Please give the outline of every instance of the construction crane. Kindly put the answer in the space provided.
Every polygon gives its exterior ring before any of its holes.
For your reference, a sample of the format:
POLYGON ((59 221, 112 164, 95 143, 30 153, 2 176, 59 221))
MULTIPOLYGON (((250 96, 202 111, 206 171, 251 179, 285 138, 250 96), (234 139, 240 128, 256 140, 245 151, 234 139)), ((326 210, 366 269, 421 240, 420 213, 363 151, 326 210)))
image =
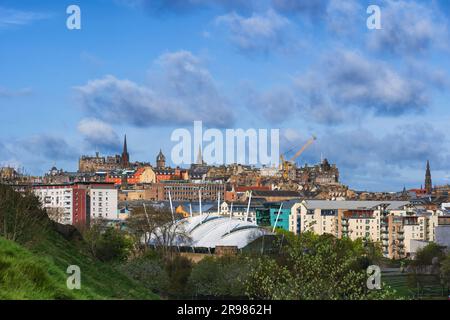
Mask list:
POLYGON ((280 164, 282 172, 283 178, 286 179, 288 178, 290 169, 293 167, 294 163, 295 160, 314 142, 317 138, 313 135, 302 147, 301 149, 297 151, 295 155, 290 159, 289 160, 285 160, 283 155, 280 155, 280 164))

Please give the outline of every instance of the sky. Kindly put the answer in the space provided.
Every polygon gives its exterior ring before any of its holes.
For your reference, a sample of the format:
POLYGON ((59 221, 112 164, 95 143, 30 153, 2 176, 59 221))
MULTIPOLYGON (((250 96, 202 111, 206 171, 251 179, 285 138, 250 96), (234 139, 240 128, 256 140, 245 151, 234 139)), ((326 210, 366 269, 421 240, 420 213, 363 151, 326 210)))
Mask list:
POLYGON ((449 30, 450 4, 444 0, 114 0, 64 1, 0 0, 0 165, 24 168, 27 173, 41 175, 54 166, 75 172, 80 154, 120 154, 125 133, 131 160, 153 162, 161 148, 169 160, 174 143, 170 138, 176 128, 192 129, 194 120, 201 120, 205 128, 280 129, 280 151, 289 157, 314 134, 318 139, 297 160, 300 165, 317 163, 324 157, 339 167, 342 182, 354 189, 374 191, 398 191, 407 188, 417 188, 424 183, 426 160, 430 161, 434 185, 450 184, 449 119, 450 65, 449 30), (81 30, 69 30, 66 25, 68 5, 77 4, 81 10, 81 30), (378 5, 381 10, 381 30, 367 29, 368 5, 378 5))

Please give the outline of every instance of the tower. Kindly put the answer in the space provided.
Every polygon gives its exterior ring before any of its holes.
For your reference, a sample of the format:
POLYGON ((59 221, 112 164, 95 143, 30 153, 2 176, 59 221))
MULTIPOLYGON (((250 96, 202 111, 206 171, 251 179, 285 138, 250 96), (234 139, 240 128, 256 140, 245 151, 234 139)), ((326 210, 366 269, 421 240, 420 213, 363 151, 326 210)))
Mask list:
POLYGON ((124 138, 123 151, 121 157, 121 164, 122 168, 128 168, 129 166, 129 154, 127 150, 127 145, 126 134, 124 138))
POLYGON ((204 164, 202 154, 201 146, 199 146, 196 162, 197 165, 202 165, 204 164))
POLYGON ((165 157, 162 152, 160 148, 160 151, 158 155, 157 154, 156 163, 156 167, 159 169, 165 168, 165 157))
POLYGON ((427 161, 426 173, 425 178, 425 190, 427 194, 431 194, 432 192, 432 181, 431 177, 430 166, 429 161, 427 161))

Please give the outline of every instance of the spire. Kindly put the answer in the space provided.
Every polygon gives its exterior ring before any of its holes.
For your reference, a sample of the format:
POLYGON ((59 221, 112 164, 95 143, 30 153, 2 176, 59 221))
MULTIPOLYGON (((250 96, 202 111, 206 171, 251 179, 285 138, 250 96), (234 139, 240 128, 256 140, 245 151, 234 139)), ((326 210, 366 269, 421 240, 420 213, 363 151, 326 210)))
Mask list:
POLYGON ((126 168, 129 167, 129 154, 127 150, 127 146, 126 133, 124 137, 123 151, 121 157, 121 162, 122 168, 126 168))
POLYGON ((425 189, 427 194, 431 194, 432 192, 432 182, 431 175, 430 164, 428 160, 427 161, 426 171, 425 180, 425 189))
POLYGON ((124 138, 123 153, 127 153, 127 146, 126 133, 124 137, 124 138))
POLYGON ((201 147, 199 144, 197 159, 196 162, 196 164, 201 165, 203 164, 202 152, 201 147))

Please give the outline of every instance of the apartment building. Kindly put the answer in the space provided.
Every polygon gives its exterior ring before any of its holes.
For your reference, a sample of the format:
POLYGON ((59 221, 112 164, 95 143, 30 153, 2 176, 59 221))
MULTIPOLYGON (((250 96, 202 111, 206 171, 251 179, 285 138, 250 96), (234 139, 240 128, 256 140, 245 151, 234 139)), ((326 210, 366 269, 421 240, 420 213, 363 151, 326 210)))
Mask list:
POLYGON ((101 218, 112 220, 118 219, 117 202, 117 191, 114 187, 114 183, 100 183, 78 182, 79 183, 56 184, 42 184, 32 186, 33 192, 37 195, 41 202, 43 207, 47 210, 49 217, 56 221, 64 224, 79 225, 84 225, 89 224, 92 219, 101 218))
POLYGON ((304 200, 292 213, 290 230, 294 232, 300 216, 300 232, 312 231, 317 234, 331 234, 339 238, 347 237, 353 240, 361 238, 380 243, 384 256, 393 259, 399 259, 413 256, 418 248, 429 242, 436 241, 436 230, 440 230, 441 234, 449 232, 450 218, 445 211, 416 209, 409 201, 336 201, 304 200))
POLYGON ((450 225, 450 216, 445 215, 443 211, 436 210, 418 211, 406 211, 402 213, 389 213, 387 227, 383 229, 385 241, 383 244, 383 251, 386 256, 393 259, 397 259, 414 256, 416 251, 421 245, 431 242, 436 242, 436 231, 445 226, 450 225))

